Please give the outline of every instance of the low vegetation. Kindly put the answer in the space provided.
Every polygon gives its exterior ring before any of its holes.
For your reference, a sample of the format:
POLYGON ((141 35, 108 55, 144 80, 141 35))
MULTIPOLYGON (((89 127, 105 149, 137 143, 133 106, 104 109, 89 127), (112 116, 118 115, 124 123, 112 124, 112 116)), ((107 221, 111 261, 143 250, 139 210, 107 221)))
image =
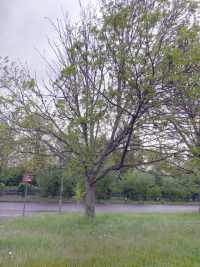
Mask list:
MULTIPOLYGON (((118 177, 116 172, 106 177, 97 183, 96 190, 97 200, 108 200, 114 197, 121 200, 142 201, 154 201, 169 202, 182 201, 184 202, 199 201, 199 181, 196 176, 182 174, 171 176, 164 176, 157 172, 153 171, 145 173, 140 171, 129 170, 129 171, 122 173, 120 177, 118 177)), ((84 185, 82 182, 82 177, 77 173, 72 175, 64 170, 54 167, 50 167, 41 172, 34 175, 33 184, 29 189, 29 194, 33 200, 34 199, 34 195, 40 198, 55 198, 59 196, 60 192, 61 177, 63 176, 64 184, 64 190, 63 195, 65 199, 75 199, 79 202, 84 194, 84 185)), ((5 200, 7 195, 11 190, 16 191, 19 195, 23 196, 24 190, 24 185, 20 183, 22 179, 24 171, 23 168, 9 168, 0 178, 0 194, 5 200)))
POLYGON ((81 215, 68 214, 59 216, 49 215, 42 215, 24 219, 20 218, 13 220, 0 222, 0 266, 3 267, 69 267, 75 266, 90 267, 178 267, 198 267, 200 260, 200 239, 198 238, 200 230, 200 214, 170 214, 164 215, 156 214, 136 214, 132 215, 128 214, 99 215, 93 220, 85 218, 81 215))

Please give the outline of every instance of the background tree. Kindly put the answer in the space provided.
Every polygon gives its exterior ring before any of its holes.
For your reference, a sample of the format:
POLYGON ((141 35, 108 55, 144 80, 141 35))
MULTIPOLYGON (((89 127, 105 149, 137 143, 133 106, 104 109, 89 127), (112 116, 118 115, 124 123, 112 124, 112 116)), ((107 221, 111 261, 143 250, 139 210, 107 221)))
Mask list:
POLYGON ((166 60, 170 61, 170 63, 166 77, 167 81, 171 88, 168 99, 166 96, 166 106, 165 104, 163 115, 169 123, 165 124, 169 131, 168 139, 169 141, 173 135, 173 140, 178 140, 176 141, 179 145, 179 150, 182 150, 182 154, 179 161, 177 161, 177 167, 182 168, 183 171, 194 173, 195 175, 199 176, 199 166, 200 144, 200 78, 199 74, 200 66, 200 29, 196 20, 190 22, 190 26, 186 28, 184 24, 180 27, 174 44, 169 47, 166 53, 166 60))

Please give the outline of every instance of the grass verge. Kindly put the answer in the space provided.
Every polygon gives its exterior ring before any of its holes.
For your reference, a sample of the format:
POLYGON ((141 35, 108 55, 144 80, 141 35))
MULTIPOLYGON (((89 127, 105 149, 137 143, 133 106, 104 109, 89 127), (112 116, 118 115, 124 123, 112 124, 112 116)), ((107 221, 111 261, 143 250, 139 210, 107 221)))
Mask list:
POLYGON ((66 215, 43 215, 6 221, 0 221, 0 266, 3 267, 107 267, 200 267, 200 241, 199 237, 200 229, 200 214, 134 214, 103 214, 99 215, 93 220, 87 219, 80 215, 74 214, 68 214, 66 215))

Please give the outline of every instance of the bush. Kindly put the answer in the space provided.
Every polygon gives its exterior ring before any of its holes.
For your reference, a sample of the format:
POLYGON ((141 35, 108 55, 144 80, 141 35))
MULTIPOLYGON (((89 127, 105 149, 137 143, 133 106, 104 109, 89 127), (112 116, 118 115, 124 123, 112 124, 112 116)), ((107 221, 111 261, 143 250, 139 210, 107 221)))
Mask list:
MULTIPOLYGON (((145 172, 129 170, 118 177, 117 173, 112 174, 99 181, 96 186, 96 197, 100 200, 110 199, 113 195, 133 200, 140 201, 151 200, 184 201, 192 200, 193 201, 199 200, 199 182, 196 176, 183 175, 178 177, 166 176, 162 176, 157 172, 145 173, 145 172)), ((71 168, 62 169, 56 166, 52 166, 50 167, 38 172, 33 175, 33 185, 39 185, 41 196, 46 197, 54 197, 59 195, 61 184, 61 178, 63 178, 63 196, 67 198, 75 197, 80 202, 81 195, 84 190, 83 180, 80 173, 77 168, 71 168)), ((3 175, 0 178, 0 193, 4 188, 4 186, 18 186, 18 191, 24 194, 24 185, 21 183, 24 172, 23 167, 17 167, 5 170, 3 175)))
POLYGON ((42 171, 38 172, 36 175, 36 179, 38 184, 40 188, 41 196, 45 197, 49 197, 49 196, 53 197, 58 196, 60 192, 61 182, 61 178, 63 177, 64 190, 63 195, 66 197, 72 197, 74 193, 74 186, 73 181, 70 177, 66 177, 65 174, 62 169, 56 167, 52 167, 42 171))
POLYGON ((78 182, 75 187, 75 193, 74 197, 77 203, 80 203, 84 195, 83 187, 80 182, 78 182))
POLYGON ((122 190, 124 197, 128 198, 129 199, 141 201, 139 200, 150 200, 152 196, 153 193, 154 193, 153 198, 157 197, 161 194, 155 195, 155 178, 153 175, 136 171, 129 171, 123 176, 122 185, 122 190), (153 188, 154 188, 154 192, 153 192, 153 188))
POLYGON ((149 199, 152 200, 156 201, 161 199, 162 195, 161 188, 157 185, 155 183, 155 185, 151 187, 148 189, 148 193, 147 194, 149 199))
POLYGON ((25 195, 26 186, 27 186, 28 192, 29 194, 31 191, 31 185, 30 184, 20 183, 18 186, 17 190, 20 194, 21 193, 22 196, 26 196, 25 195))
POLYGON ((111 176, 108 176, 99 181, 96 186, 96 195, 97 199, 104 199, 102 200, 110 199, 112 195, 112 190, 114 181, 114 177, 110 175, 111 176))
POLYGON ((174 201, 178 199, 177 195, 178 189, 177 190, 178 185, 173 177, 163 177, 162 182, 161 191, 162 189, 162 195, 164 199, 170 200, 174 201))
POLYGON ((24 171, 23 167, 19 166, 20 167, 14 167, 4 170, 3 174, 0 176, 0 180, 7 186, 18 186, 18 185, 22 180, 22 176, 23 178, 24 171))
POLYGON ((5 188, 5 184, 1 182, 0 183, 0 191, 1 191, 5 188))
POLYGON ((1 182, 0 183, 0 195, 4 194, 3 193, 4 188, 5 190, 5 184, 1 182))

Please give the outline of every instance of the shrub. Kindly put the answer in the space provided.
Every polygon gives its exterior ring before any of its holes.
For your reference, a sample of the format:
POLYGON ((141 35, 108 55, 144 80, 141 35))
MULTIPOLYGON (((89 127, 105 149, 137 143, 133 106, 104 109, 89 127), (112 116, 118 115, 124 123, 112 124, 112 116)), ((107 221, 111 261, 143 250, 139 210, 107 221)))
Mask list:
MULTIPOLYGON (((155 185, 155 177, 152 175, 147 173, 143 173, 138 171, 128 171, 125 175, 124 173, 122 184, 122 189, 124 197, 126 197, 133 200, 147 200, 151 199, 152 191, 152 189, 155 185)), ((154 197, 156 197, 155 194, 154 197)))
POLYGON ((3 183, 7 186, 18 186, 18 185, 22 180, 22 176, 23 178, 24 171, 23 167, 19 166, 20 167, 14 167, 4 170, 4 171, 0 178, 3 183))
POLYGON ((32 192, 31 191, 31 185, 30 184, 20 183, 18 186, 17 190, 20 194, 21 193, 22 196, 25 196, 26 185, 28 187, 27 190, 28 188, 28 193, 32 192))
POLYGON ((60 191, 61 182, 61 178, 63 175, 64 192, 63 192, 65 197, 72 197, 74 193, 74 188, 73 179, 69 178, 71 177, 66 177, 65 174, 62 169, 56 167, 52 167, 42 171, 38 172, 36 175, 36 179, 38 184, 40 188, 41 195, 44 197, 52 196, 53 197, 58 196, 60 191))
POLYGON ((5 190, 5 184, 1 182, 0 183, 0 195, 4 194, 3 193, 4 188, 5 190))
POLYGON ((83 187, 80 182, 78 182, 75 187, 75 193, 74 197, 77 203, 80 203, 84 195, 83 187))
POLYGON ((110 199, 112 195, 114 181, 114 177, 111 175, 109 176, 108 176, 99 181, 96 186, 96 193, 97 199, 104 199, 102 200, 110 199))

